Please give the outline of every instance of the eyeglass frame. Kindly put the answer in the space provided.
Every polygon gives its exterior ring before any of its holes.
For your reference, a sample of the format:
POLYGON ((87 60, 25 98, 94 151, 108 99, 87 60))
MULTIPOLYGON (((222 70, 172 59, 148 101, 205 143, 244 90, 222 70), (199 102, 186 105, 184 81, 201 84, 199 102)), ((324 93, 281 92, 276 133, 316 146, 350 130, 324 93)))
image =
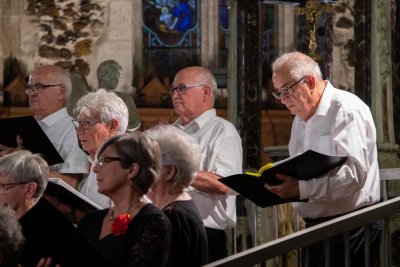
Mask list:
POLYGON ((94 163, 101 168, 105 168, 103 167, 107 164, 106 163, 114 162, 112 161, 117 161, 122 162, 123 160, 122 158, 118 157, 103 157, 101 156, 97 158, 96 159, 94 163))
POLYGON ((57 86, 61 86, 64 84, 53 84, 45 85, 47 84, 35 83, 37 84, 30 85, 26 85, 25 88, 25 92, 28 96, 31 93, 38 94, 42 92, 44 90, 48 88, 57 86))
POLYGON ((279 90, 276 88, 274 88, 274 90, 272 93, 272 94, 276 99, 280 100, 282 99, 282 95, 286 97, 291 97, 295 86, 298 84, 308 76, 305 76, 303 77, 289 86, 284 86, 286 87, 282 88, 279 90))
POLYGON ((185 84, 180 84, 176 86, 171 86, 169 90, 169 94, 172 95, 176 91, 178 95, 181 95, 185 93, 188 89, 196 87, 205 86, 205 84, 185 84))
POLYGON ((95 125, 98 123, 102 123, 102 121, 100 120, 79 120, 73 119, 72 122, 75 128, 75 129, 79 129, 77 128, 80 127, 85 130, 89 130, 95 125))
POLYGON ((15 187, 19 185, 26 184, 34 181, 30 180, 28 181, 22 182, 6 183, 5 184, 1 183, 0 184, 0 195, 6 195, 8 190, 15 187))

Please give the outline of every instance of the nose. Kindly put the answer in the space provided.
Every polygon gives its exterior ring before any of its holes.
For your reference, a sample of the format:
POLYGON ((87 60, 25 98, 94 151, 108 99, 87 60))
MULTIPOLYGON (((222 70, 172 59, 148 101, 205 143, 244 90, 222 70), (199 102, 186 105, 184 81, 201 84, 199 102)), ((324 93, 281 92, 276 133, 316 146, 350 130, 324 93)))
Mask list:
POLYGON ((93 169, 94 172, 97 173, 98 173, 100 169, 98 164, 96 160, 93 164, 94 164, 93 169))

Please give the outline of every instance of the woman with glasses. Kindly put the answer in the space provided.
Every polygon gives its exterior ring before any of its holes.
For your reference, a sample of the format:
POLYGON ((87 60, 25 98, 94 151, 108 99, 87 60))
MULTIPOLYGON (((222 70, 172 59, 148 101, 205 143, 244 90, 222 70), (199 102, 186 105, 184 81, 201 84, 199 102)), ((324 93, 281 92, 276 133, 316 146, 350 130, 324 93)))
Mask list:
POLYGON ((7 205, 13 209, 21 225, 23 234, 25 238, 25 243, 22 254, 19 259, 19 263, 23 266, 35 266, 40 262, 42 266, 52 266, 51 261, 61 264, 62 267, 71 266, 108 266, 105 260, 101 258, 97 251, 92 248, 88 242, 70 222, 42 196, 48 183, 49 168, 45 160, 38 155, 32 153, 26 150, 19 150, 0 158, 0 205, 7 205))
POLYGON ((128 110, 123 100, 114 93, 102 89, 89 93, 79 99, 74 109, 74 114, 77 119, 74 122, 79 141, 83 149, 89 154, 88 158, 91 165, 89 174, 81 190, 81 192, 94 202, 103 208, 107 208, 111 206, 111 200, 106 196, 99 193, 96 179, 96 175, 93 169, 93 162, 97 151, 101 144, 111 137, 117 135, 125 133, 128 123, 128 110))
POLYGON ((114 136, 109 139, 99 148, 93 169, 97 176, 99 192, 109 197, 114 203, 113 207, 86 215, 80 222, 78 228, 100 253, 115 266, 136 266, 157 267, 168 266, 171 229, 167 217, 147 199, 145 195, 159 176, 161 168, 161 160, 160 149, 157 143, 140 132, 134 132, 130 134, 114 136))

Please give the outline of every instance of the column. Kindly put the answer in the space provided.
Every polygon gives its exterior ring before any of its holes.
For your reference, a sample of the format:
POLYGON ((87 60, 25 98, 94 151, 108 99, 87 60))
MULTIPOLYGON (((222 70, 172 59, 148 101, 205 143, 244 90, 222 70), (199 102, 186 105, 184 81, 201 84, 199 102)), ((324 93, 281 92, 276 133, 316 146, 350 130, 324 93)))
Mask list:
MULTIPOLYGON (((391 2, 384 0, 371 1, 372 20, 371 51, 372 58, 371 61, 371 106, 377 130, 377 139, 378 143, 380 168, 396 167, 400 166, 400 160, 397 154, 399 148, 395 139, 393 113, 393 97, 395 89, 392 78, 393 77, 392 60, 392 51, 391 34, 392 22, 391 18, 392 12, 391 2)), ((393 47, 395 50, 397 47, 393 47)))

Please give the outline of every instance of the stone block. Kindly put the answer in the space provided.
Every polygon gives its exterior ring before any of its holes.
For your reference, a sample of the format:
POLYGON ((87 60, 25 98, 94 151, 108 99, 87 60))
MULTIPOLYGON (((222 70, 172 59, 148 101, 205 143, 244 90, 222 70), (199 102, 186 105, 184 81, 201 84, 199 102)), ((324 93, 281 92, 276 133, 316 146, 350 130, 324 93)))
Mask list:
POLYGON ((109 21, 109 27, 107 31, 109 39, 114 40, 132 40, 132 12, 133 6, 131 1, 113 1, 110 3, 110 7, 109 14, 110 14, 109 21))

